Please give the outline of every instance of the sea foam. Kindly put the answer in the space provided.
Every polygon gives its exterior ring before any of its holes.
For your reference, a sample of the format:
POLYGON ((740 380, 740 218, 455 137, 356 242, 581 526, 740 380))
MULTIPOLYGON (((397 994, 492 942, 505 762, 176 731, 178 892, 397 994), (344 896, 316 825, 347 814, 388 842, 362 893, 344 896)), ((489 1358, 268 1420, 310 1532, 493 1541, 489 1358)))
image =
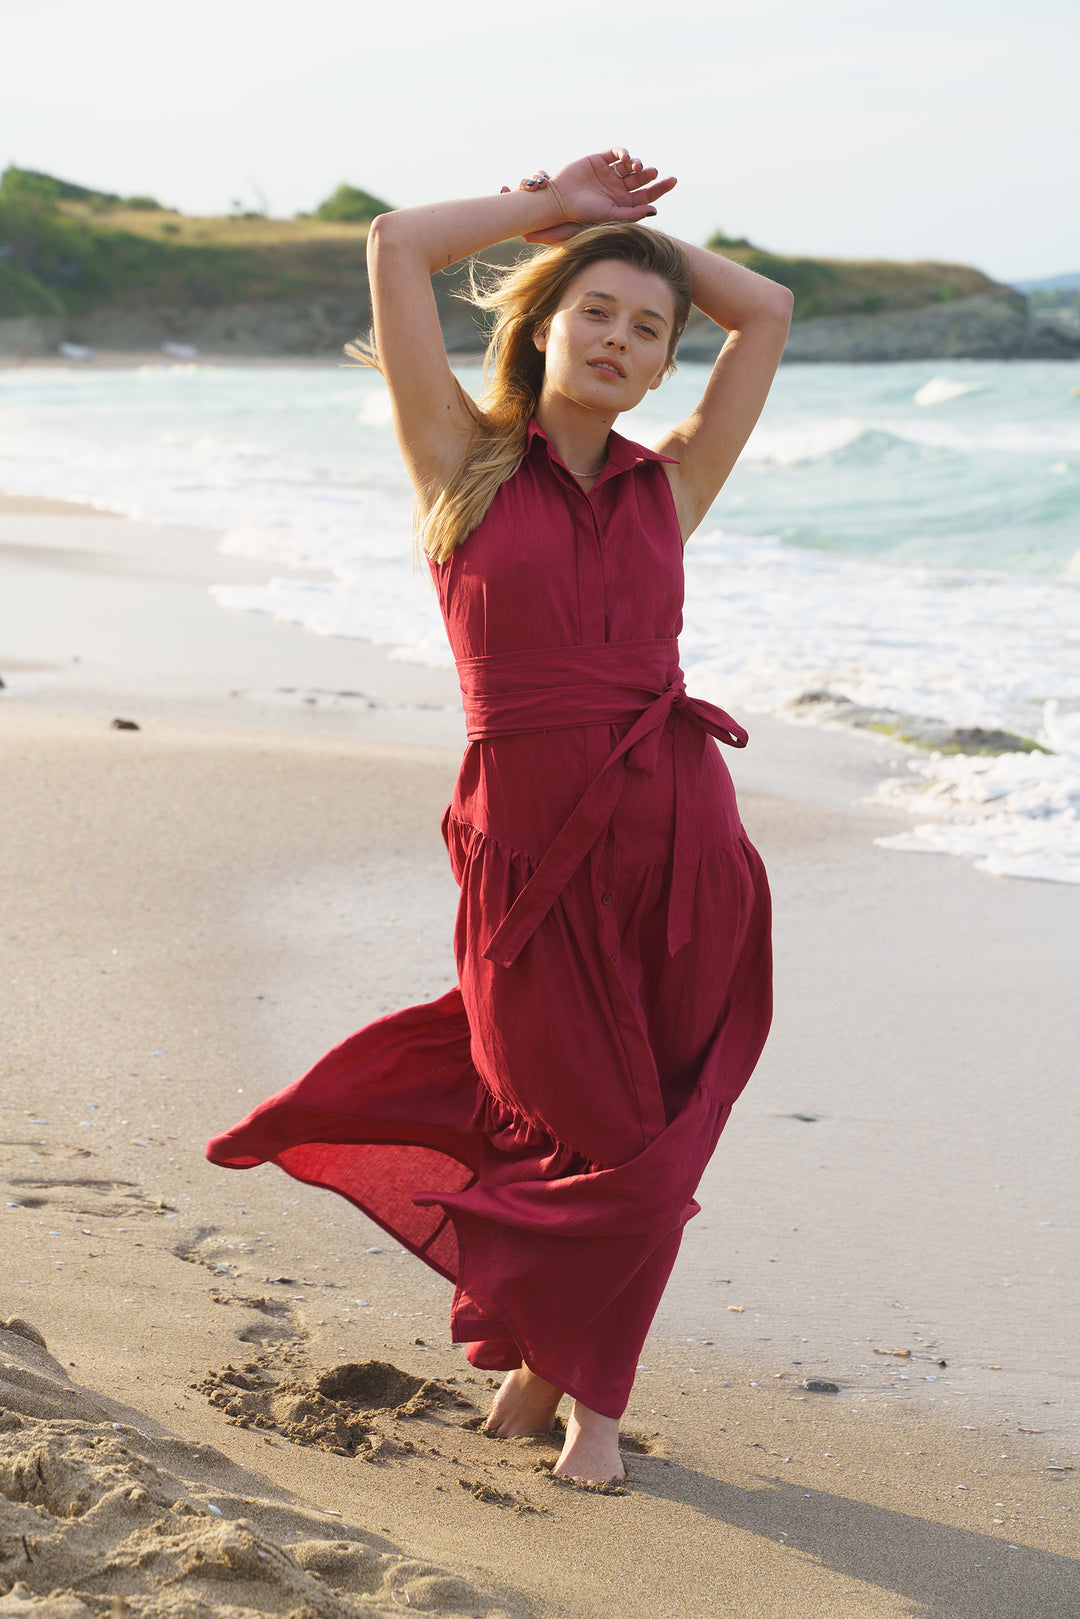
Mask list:
MULTIPOLYGON (((945 377, 920 364, 783 368, 765 414, 707 523, 688 547, 683 661, 693 690, 735 711, 788 713, 799 695, 814 689, 901 715, 937 716, 945 725, 1017 731, 1054 750, 987 760, 918 754, 907 773, 882 785, 886 801, 912 815, 918 825, 889 846, 960 853, 988 870, 1074 882, 1077 755, 1073 716, 1080 707, 1080 403, 1070 395, 1066 369, 1050 363, 955 363, 945 377)), ((377 373, 321 367, 237 368, 192 363, 131 371, 26 369, 0 372, 0 489, 83 501, 147 521, 219 531, 223 552, 267 564, 267 582, 213 587, 223 608, 265 612, 320 633, 379 641, 397 658, 444 664, 450 659, 430 582, 413 555, 410 490, 393 439, 388 396, 377 373)), ((620 427, 629 436, 653 443, 691 408, 703 385, 705 368, 688 364, 620 427)), ((461 370, 466 387, 476 387, 474 367, 461 370)), ((812 723, 826 708, 796 711, 812 723)))

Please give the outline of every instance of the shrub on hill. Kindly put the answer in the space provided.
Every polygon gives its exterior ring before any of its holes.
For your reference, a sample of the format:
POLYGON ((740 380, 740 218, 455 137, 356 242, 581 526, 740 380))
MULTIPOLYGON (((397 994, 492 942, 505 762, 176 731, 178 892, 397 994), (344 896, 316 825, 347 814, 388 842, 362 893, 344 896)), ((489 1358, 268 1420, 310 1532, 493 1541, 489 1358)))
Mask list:
POLYGON ((745 237, 735 238, 729 236, 718 228, 706 241, 705 246, 714 251, 727 248, 751 248, 753 244, 745 237))
POLYGON ((311 217, 322 221, 368 223, 380 214, 390 211, 392 206, 364 190, 343 183, 315 209, 311 217))

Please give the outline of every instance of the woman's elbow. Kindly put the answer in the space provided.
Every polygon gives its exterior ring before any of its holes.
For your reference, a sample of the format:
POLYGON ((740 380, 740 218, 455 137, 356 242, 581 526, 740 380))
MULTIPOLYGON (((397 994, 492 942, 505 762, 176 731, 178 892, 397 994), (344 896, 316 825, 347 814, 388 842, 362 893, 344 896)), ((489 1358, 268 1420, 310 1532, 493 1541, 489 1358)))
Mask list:
POLYGON ((773 289, 771 295, 771 312, 786 325, 790 325, 793 316, 795 301, 794 295, 791 289, 779 283, 773 283, 773 289))
POLYGON ((401 228, 400 221, 395 213, 389 212, 376 216, 370 223, 366 240, 366 255, 369 273, 376 273, 380 262, 385 266, 388 259, 397 254, 404 242, 404 233, 401 228))
POLYGON ((394 231, 394 215, 391 211, 376 216, 369 224, 367 238, 367 245, 369 254, 393 239, 394 231))

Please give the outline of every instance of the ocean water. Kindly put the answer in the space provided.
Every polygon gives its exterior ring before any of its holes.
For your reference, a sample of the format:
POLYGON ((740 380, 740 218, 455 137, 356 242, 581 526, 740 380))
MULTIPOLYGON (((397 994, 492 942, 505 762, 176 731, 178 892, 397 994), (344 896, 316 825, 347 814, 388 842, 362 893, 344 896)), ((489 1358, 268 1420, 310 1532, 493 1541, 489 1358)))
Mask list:
MULTIPOLYGON (((738 712, 773 712, 813 724, 792 702, 809 690, 954 725, 1018 731, 1048 751, 985 757, 912 752, 909 772, 884 782, 879 795, 912 815, 912 831, 883 842, 897 849, 956 854, 997 875, 1080 883, 1080 367, 1065 362, 935 362, 864 366, 793 366, 781 370, 765 414, 727 486, 688 549, 683 661, 692 690, 738 712)), ((410 491, 396 453, 384 384, 369 370, 321 366, 209 367, 196 362, 128 370, 32 368, 0 371, 0 490, 81 500, 144 520, 220 530, 222 551, 267 560, 275 575, 266 587, 215 586, 222 609, 269 612, 319 633, 359 637, 392 647, 394 658, 449 663, 433 593, 412 555, 410 491)), ((621 426, 645 443, 685 415, 700 393, 706 368, 688 363, 621 426)), ((478 367, 462 366, 465 387, 479 385, 478 367)))

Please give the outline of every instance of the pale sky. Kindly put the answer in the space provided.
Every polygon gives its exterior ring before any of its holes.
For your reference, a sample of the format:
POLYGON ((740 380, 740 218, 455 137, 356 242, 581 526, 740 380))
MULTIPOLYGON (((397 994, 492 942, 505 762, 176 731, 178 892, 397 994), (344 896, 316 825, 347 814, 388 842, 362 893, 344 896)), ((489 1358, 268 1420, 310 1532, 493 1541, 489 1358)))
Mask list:
POLYGON ((454 5, 445 0, 155 0, 11 0, 0 37, 0 158, 109 191, 148 192, 186 212, 225 213, 233 199, 283 215, 314 206, 344 179, 401 206, 498 189, 521 175, 618 142, 681 180, 656 223, 698 242, 718 227, 780 251, 843 257, 933 258, 971 263, 1004 281, 1080 270, 1080 5, 1071 0, 748 0, 681 0, 680 4, 546 0, 535 6, 454 5))

